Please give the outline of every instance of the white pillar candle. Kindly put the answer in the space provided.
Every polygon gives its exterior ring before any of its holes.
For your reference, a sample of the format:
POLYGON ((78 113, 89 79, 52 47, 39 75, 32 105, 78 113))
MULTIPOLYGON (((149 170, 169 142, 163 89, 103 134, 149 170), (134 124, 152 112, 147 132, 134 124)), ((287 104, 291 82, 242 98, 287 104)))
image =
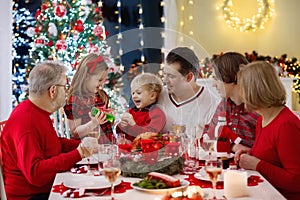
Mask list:
POLYGON ((224 173, 224 195, 228 198, 234 198, 239 197, 248 196, 247 183, 247 172, 243 172, 235 170, 229 170, 224 173))

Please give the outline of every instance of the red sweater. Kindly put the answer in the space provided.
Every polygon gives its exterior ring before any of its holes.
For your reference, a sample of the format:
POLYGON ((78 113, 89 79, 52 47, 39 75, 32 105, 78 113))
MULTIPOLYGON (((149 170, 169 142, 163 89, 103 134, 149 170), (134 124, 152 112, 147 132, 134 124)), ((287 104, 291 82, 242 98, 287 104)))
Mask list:
POLYGON ((166 122, 166 118, 164 113, 158 106, 154 105, 151 106, 140 110, 135 107, 136 108, 131 108, 126 112, 129 112, 133 117, 136 123, 137 124, 133 126, 121 127, 118 124, 116 131, 118 133, 125 133, 127 139, 133 141, 135 137, 142 133, 147 132, 161 132, 166 122))
POLYGON ((300 119, 286 107, 285 107, 273 121, 264 128, 261 127, 262 122, 262 118, 259 119, 256 129, 256 139, 252 149, 252 155, 262 160, 257 165, 256 171, 258 171, 275 187, 288 199, 300 199, 300 158, 299 154, 300 150, 300 119))
POLYGON ((30 100, 25 100, 14 109, 6 124, 1 137, 1 148, 3 155, 3 173, 6 192, 8 199, 28 199, 35 194, 48 193, 51 191, 52 186, 56 173, 68 170, 82 158, 76 148, 80 142, 76 140, 70 140, 62 138, 58 138, 50 118, 50 114, 34 105, 30 100))

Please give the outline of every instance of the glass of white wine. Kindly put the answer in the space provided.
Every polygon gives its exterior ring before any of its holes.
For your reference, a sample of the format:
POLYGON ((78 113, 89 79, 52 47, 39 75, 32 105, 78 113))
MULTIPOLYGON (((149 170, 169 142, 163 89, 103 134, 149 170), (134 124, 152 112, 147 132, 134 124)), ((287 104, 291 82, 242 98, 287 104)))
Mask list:
POLYGON ((222 162, 219 160, 207 160, 205 164, 205 170, 208 177, 212 183, 213 189, 213 195, 212 199, 217 199, 216 192, 216 186, 217 182, 219 179, 222 173, 222 162))
POLYGON ((113 158, 111 159, 104 161, 103 165, 103 169, 104 175, 107 181, 110 182, 111 186, 111 200, 115 200, 114 195, 114 183, 117 179, 121 173, 121 164, 119 160, 113 158))

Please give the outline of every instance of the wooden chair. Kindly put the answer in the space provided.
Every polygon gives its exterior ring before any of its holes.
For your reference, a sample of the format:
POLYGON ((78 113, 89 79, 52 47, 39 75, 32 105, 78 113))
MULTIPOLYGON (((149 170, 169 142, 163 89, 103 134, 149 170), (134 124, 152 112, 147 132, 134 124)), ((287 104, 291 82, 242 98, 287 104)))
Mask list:
POLYGON ((53 113, 52 118, 53 116, 53 124, 56 131, 59 137, 71 138, 71 134, 69 128, 66 115, 64 112, 63 108, 62 108, 57 111, 53 113))
MULTIPOLYGON (((2 173, 2 159, 1 144, 1 139, 0 141, 0 199, 3 200, 7 200, 5 191, 4 186, 3 178, 2 173)), ((1 137, 1 135, 6 122, 6 119, 5 121, 1 121, 0 124, 0 139, 1 137)))

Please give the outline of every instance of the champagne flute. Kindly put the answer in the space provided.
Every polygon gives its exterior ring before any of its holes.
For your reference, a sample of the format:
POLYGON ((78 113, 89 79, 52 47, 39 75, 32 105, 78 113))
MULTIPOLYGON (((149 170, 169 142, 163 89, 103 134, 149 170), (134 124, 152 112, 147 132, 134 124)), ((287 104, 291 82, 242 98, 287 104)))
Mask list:
POLYGON ((107 181, 111 183, 111 200, 114 200, 114 183, 117 179, 121 173, 121 164, 119 160, 115 159, 110 159, 105 161, 104 161, 103 165, 103 169, 104 175, 107 181))
POLYGON ((219 160, 207 160, 205 164, 205 170, 208 177, 212 183, 213 189, 213 198, 211 199, 217 199, 216 194, 216 186, 217 182, 219 179, 222 173, 222 162, 219 160))

